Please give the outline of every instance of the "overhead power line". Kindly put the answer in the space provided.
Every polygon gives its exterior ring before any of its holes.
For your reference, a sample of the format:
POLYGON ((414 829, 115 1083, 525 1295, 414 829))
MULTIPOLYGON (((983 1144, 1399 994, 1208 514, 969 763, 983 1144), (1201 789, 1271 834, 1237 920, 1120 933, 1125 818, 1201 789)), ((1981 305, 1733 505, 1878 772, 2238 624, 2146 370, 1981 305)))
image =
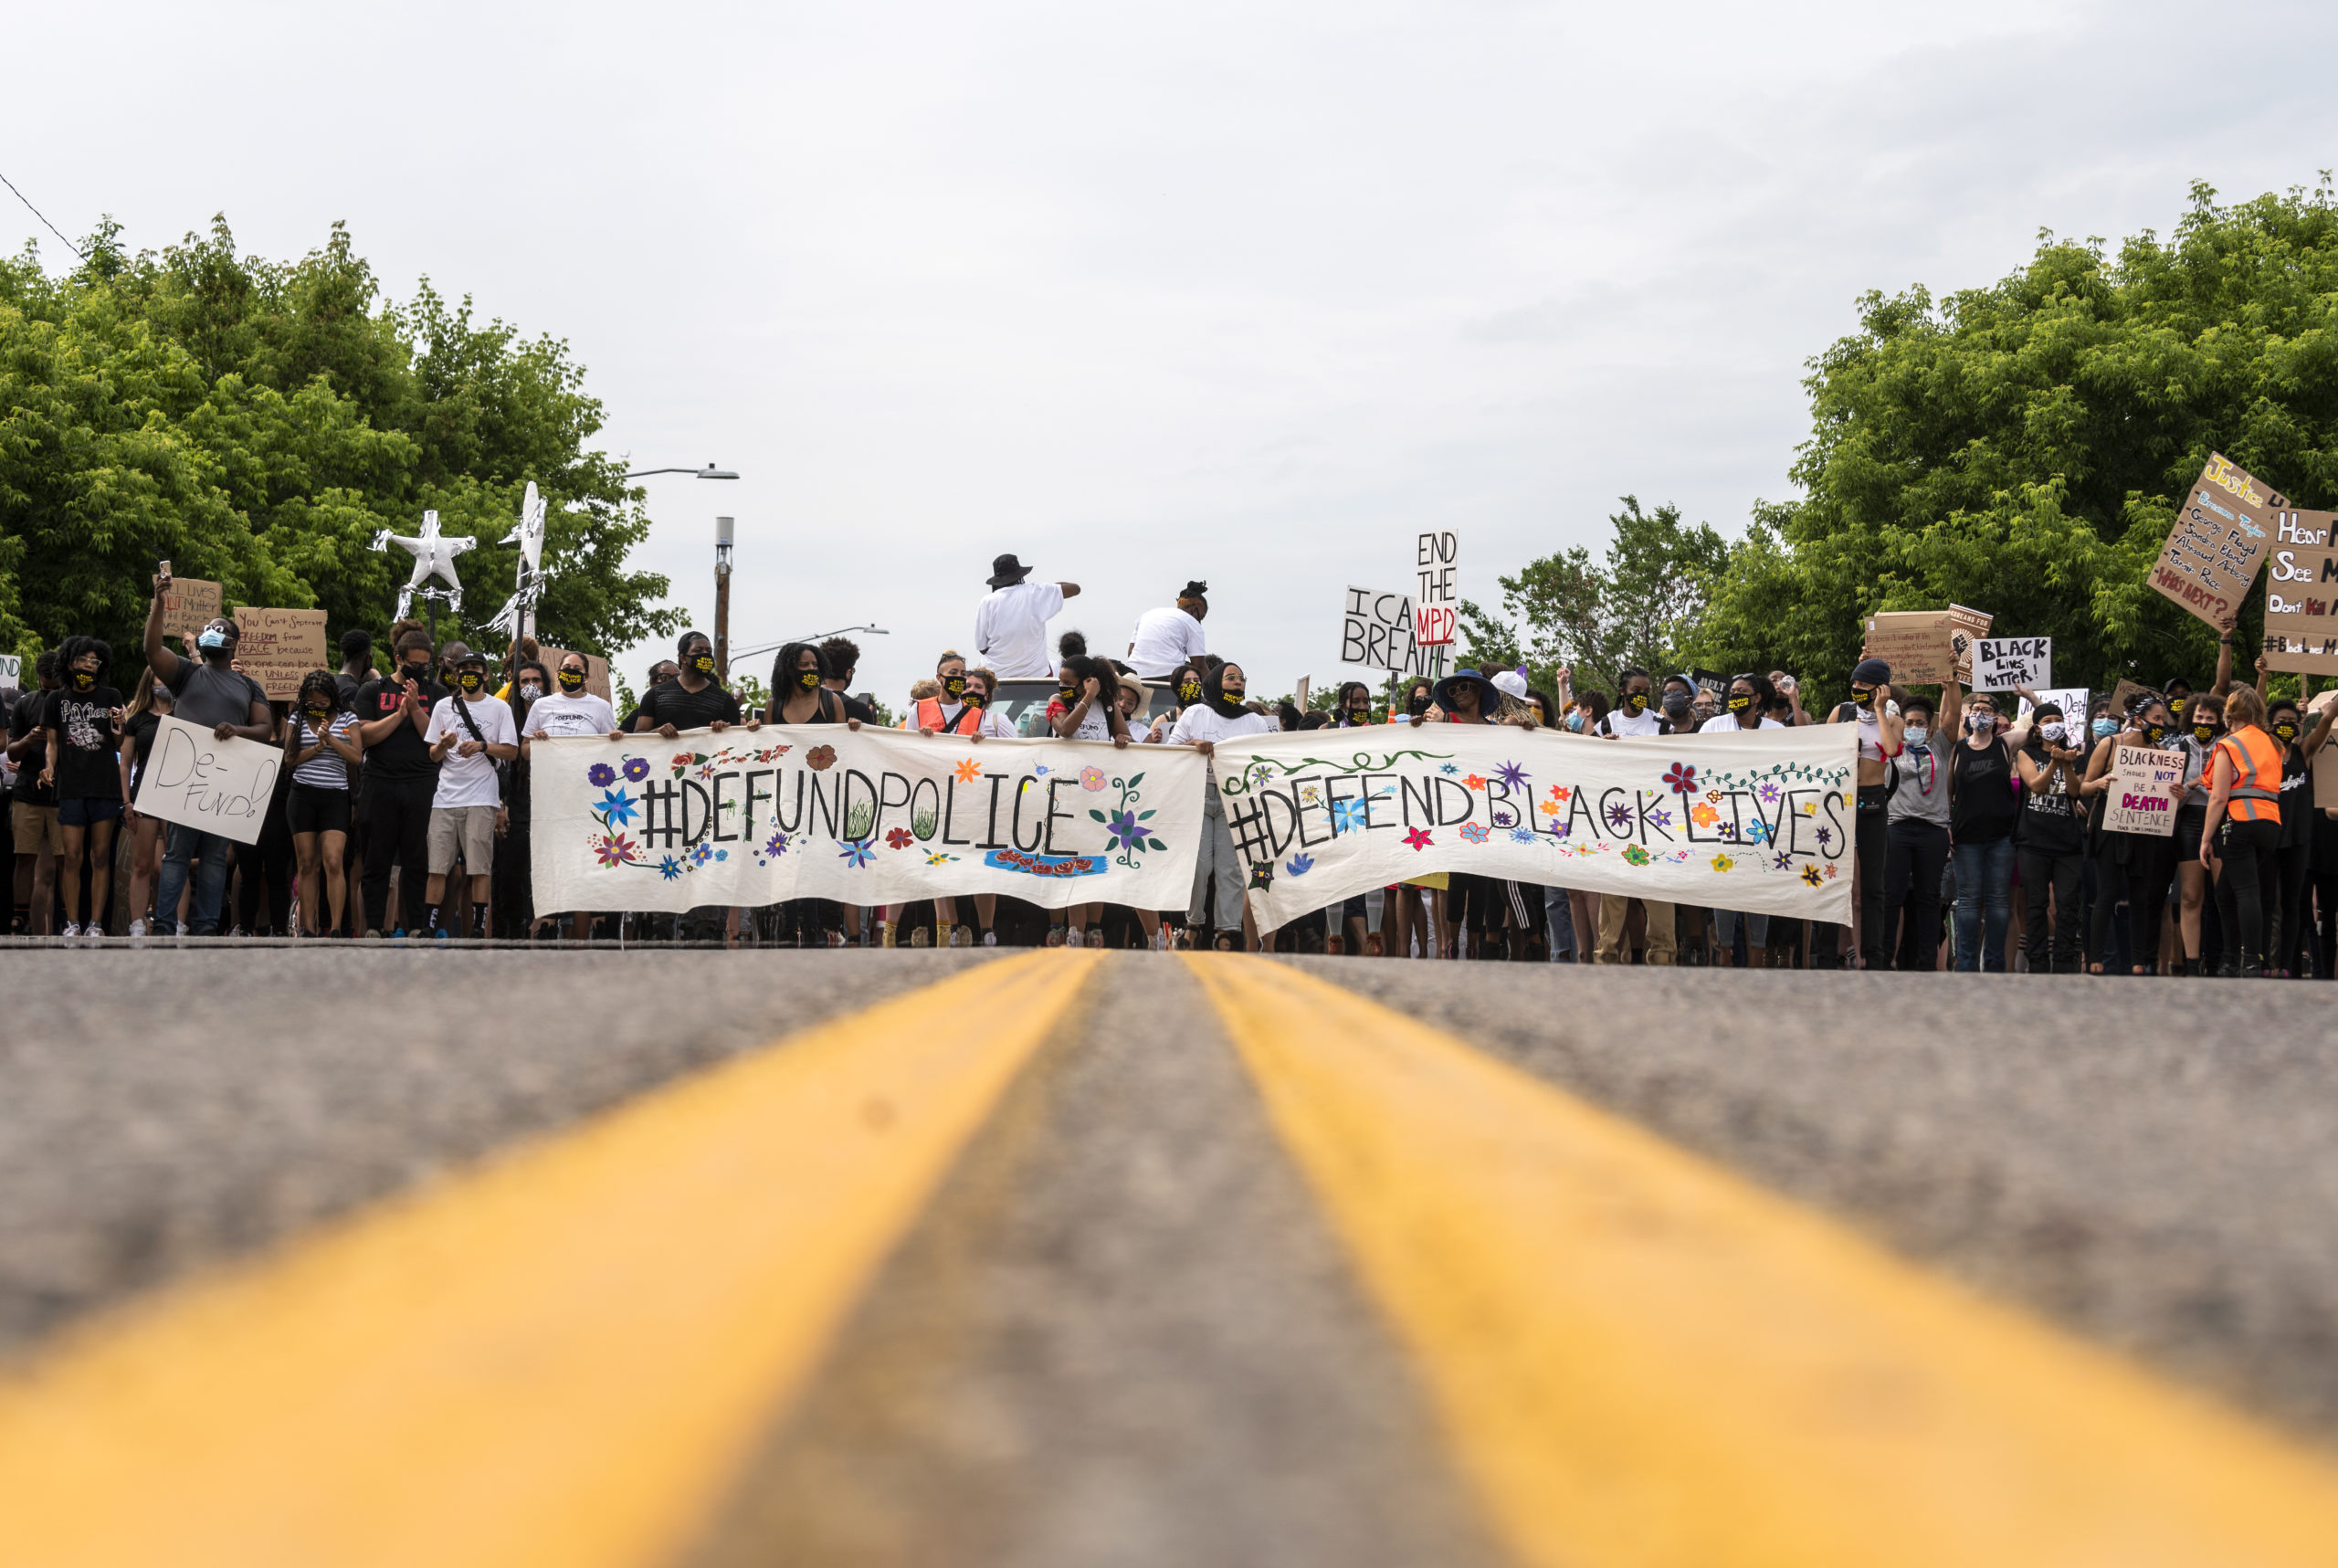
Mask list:
POLYGON ((85 253, 61 232, 4 174, 0 174, 0 184, 4 184, 48 229, 78 257, 87 259, 85 253))

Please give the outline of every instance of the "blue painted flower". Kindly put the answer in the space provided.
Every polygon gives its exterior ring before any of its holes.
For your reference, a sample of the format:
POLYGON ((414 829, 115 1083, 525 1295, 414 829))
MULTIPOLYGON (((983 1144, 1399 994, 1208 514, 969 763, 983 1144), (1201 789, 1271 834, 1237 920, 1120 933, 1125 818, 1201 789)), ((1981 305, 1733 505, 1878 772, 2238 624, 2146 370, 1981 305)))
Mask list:
POLYGON ((1049 773, 1050 770, 1046 764, 1037 764, 1034 770, 1036 776, 1045 777, 1049 773))
POLYGON ((1475 844, 1482 844, 1488 841, 1490 831, 1485 825, 1473 822, 1462 824, 1459 831, 1462 837, 1469 842, 1475 844))
POLYGON ((1312 857, 1302 854, 1294 857, 1285 864, 1284 870, 1292 877, 1303 876, 1312 868, 1314 861, 1312 857))
POLYGON ((1333 835, 1364 830, 1366 826, 1368 807, 1366 801, 1341 799, 1333 801, 1332 808, 1333 835))
POLYGON ((727 860, 728 853, 727 849, 715 851, 715 859, 719 861, 727 860))
POLYGON ((628 781, 640 782, 648 776, 651 765, 648 760, 643 757, 628 756, 623 763, 623 774, 628 781))
POLYGON ((1451 775, 1459 773, 1459 766, 1453 763, 1448 763, 1442 765, 1440 772, 1445 774, 1451 775))
POLYGON ((690 853, 690 858, 695 865, 702 866, 709 863, 713 858, 713 850, 710 845, 702 843, 694 847, 690 853))
POLYGON ((636 815, 637 803, 623 789, 606 790, 597 809, 611 825, 629 824, 636 815))
POLYGON ((1530 774, 1514 762, 1506 762, 1497 772, 1496 775, 1509 789, 1515 790, 1523 788, 1530 774))
POLYGON ((662 858, 658 868, 662 878, 669 881, 676 879, 682 874, 685 868, 679 858, 669 854, 662 858))
POLYGON ((606 788, 616 781, 616 771, 609 764, 604 762, 590 764, 587 773, 588 783, 595 787, 606 788))
POLYGON ((873 858, 873 844, 867 839, 845 844, 838 857, 847 862, 848 867, 858 868, 867 866, 873 858))
POLYGON ((1769 842, 1771 837, 1770 829, 1766 821, 1757 816, 1745 827, 1745 837, 1750 843, 1759 844, 1769 842))
POLYGON ((1523 826, 1520 826, 1512 828, 1510 835, 1513 842, 1523 844, 1531 844, 1536 841, 1537 836, 1532 830, 1523 826))

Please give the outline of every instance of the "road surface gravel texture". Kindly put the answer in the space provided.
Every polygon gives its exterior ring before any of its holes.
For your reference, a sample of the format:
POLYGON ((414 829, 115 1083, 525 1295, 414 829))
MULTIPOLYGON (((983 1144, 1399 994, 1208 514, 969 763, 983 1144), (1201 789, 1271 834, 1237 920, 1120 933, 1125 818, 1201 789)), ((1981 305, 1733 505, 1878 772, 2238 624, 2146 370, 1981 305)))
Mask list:
MULTIPOLYGON (((690 1557, 701 1568, 746 1563, 1471 1563, 1498 1561, 1437 1436, 1422 1389, 1355 1279, 1191 972, 1165 955, 1112 954, 853 1311, 812 1384, 767 1434, 690 1557)), ((2325 992, 2313 984, 1646 970, 1302 958, 1306 973, 1420 1020, 1959 1279, 2327 1446, 2338 1429, 2338 1072, 2325 992)), ((220 946, 197 950, 12 952, 0 1063, 0 1356, 26 1358, 81 1315, 275 1242, 796 1029, 991 960, 994 952, 421 952, 220 946)))

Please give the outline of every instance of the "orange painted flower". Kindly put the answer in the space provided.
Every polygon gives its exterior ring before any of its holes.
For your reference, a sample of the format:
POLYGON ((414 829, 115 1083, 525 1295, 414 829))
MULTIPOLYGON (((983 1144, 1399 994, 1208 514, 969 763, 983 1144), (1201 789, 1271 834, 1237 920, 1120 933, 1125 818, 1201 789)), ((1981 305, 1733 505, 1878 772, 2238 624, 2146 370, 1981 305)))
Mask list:
POLYGON ((1486 778, 1482 775, 1469 774, 1465 776, 1463 781, 1467 788, 1475 791, 1482 791, 1486 786, 1486 778))
POLYGON ((1691 809, 1690 816, 1693 821, 1701 826, 1710 827, 1719 820, 1719 813, 1712 805, 1701 802, 1691 809))
POLYGON ((960 760, 954 766, 954 773, 957 782, 971 784, 977 781, 981 775, 980 764, 972 758, 960 760))

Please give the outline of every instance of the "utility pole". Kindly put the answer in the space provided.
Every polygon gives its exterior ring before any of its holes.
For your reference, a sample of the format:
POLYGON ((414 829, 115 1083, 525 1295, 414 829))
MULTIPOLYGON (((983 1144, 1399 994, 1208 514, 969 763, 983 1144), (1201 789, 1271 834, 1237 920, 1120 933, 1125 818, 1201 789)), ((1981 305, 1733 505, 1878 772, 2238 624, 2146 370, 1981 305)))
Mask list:
POLYGON ((732 566, 734 520, 729 516, 717 516, 716 521, 715 615, 714 647, 718 681, 727 688, 729 653, 728 634, 730 586, 732 566))

